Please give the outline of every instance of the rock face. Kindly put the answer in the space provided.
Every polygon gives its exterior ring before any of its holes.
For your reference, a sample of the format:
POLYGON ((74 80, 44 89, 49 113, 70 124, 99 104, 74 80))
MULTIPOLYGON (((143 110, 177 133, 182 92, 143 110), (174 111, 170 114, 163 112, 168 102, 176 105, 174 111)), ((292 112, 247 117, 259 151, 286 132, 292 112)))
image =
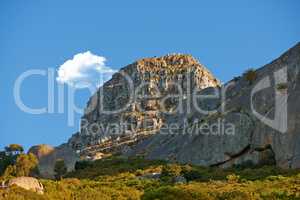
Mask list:
POLYGON ((39 166, 38 164, 39 171, 42 177, 47 178, 54 178, 54 170, 55 162, 59 159, 63 159, 65 162, 68 171, 70 171, 74 170, 75 163, 79 160, 78 156, 72 148, 65 144, 55 148, 48 145, 41 144, 43 145, 40 145, 34 146, 29 149, 29 153, 32 153, 38 158, 39 162, 39 166))
POLYGON ((300 106, 298 102, 300 98, 300 42, 277 59, 257 70, 251 70, 241 76, 237 77, 220 87, 217 79, 191 56, 181 55, 171 55, 158 58, 143 59, 125 67, 91 97, 82 120, 82 129, 70 139, 68 144, 84 157, 91 157, 98 152, 106 153, 119 152, 129 156, 134 155, 142 155, 149 159, 162 159, 184 163, 190 163, 198 165, 228 167, 235 165, 248 163, 257 164, 275 164, 283 168, 300 168, 300 106), (124 123, 137 126, 134 130, 127 128, 107 129, 113 132, 106 132, 101 125, 118 124, 124 123), (130 86, 141 89, 135 92, 134 100, 130 101, 130 86), (116 110, 121 108, 125 109, 115 113, 106 113, 107 110, 116 110), (128 81, 122 74, 126 74, 132 82, 128 81))
POLYGON ((31 190, 40 194, 43 194, 44 192, 44 188, 42 184, 35 178, 29 177, 17 177, 19 178, 14 178, 8 181, 7 186, 9 187, 13 186, 17 186, 27 190, 31 190))
MULTIPOLYGON (((136 145, 129 154, 144 154, 147 158, 154 159, 163 159, 172 160, 184 163, 191 163, 199 165, 227 167, 237 164, 249 163, 258 164, 276 164, 283 168, 300 168, 300 135, 299 131, 300 107, 297 101, 300 97, 300 76, 299 72, 300 66, 300 44, 297 45, 284 54, 279 58, 254 72, 255 76, 252 80, 247 80, 247 74, 234 79, 223 86, 223 98, 219 97, 214 99, 199 100, 198 103, 205 110, 213 109, 217 111, 206 114, 197 111, 196 107, 189 113, 177 114, 171 117, 168 123, 177 122, 182 129, 176 130, 175 134, 157 134, 136 145), (186 124, 182 123, 184 118, 191 118, 190 122, 186 124), (217 130, 219 125, 228 131, 217 130)), ((201 90, 200 94, 213 94, 217 91, 212 88, 201 90)))
POLYGON ((203 89, 209 87, 219 86, 219 82, 209 71, 190 55, 175 54, 159 57, 142 59, 121 69, 119 73, 114 74, 111 80, 105 83, 90 99, 84 115, 82 118, 82 127, 80 132, 76 134, 69 140, 68 144, 82 154, 85 158, 92 159, 96 152, 124 151, 128 150, 127 146, 137 142, 158 132, 166 119, 166 112, 172 113, 179 101, 177 97, 166 98, 170 94, 176 94, 182 98, 186 97, 191 89, 203 89))

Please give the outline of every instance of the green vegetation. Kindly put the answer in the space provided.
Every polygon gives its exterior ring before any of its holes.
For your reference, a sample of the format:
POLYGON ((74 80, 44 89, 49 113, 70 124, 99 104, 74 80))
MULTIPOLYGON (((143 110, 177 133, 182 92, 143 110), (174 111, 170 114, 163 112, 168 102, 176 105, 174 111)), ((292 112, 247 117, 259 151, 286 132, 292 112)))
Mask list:
POLYGON ((79 161, 75 163, 75 170, 80 170, 84 169, 88 167, 92 167, 93 166, 93 162, 92 161, 82 160, 84 161, 79 161))
POLYGON ((181 174, 183 170, 181 166, 176 164, 167 164, 162 167, 161 174, 161 180, 167 183, 174 183, 175 181, 174 179, 179 176, 181 176, 181 174))
POLYGON ((7 155, 6 152, 2 151, 1 153, 0 151, 0 176, 3 175, 8 166, 12 165, 14 164, 16 160, 16 156, 7 155))
POLYGON ((241 77, 239 76, 237 76, 233 78, 233 81, 237 82, 238 81, 239 81, 241 77))
POLYGON ((22 146, 18 144, 12 144, 6 147, 5 146, 5 151, 0 151, 0 175, 1 177, 4 173, 7 167, 11 165, 14 165, 16 161, 18 156, 24 152, 24 150, 22 146))
POLYGON ((60 180, 67 172, 67 168, 63 159, 58 159, 55 164, 54 169, 56 179, 60 180))
MULTIPOLYGON (((80 169, 70 173, 66 177, 70 178, 89 179, 94 180, 98 178, 104 176, 114 176, 123 173, 130 173, 134 174, 138 172, 148 173, 159 172, 161 171, 161 167, 166 164, 166 162, 157 160, 155 161, 146 160, 141 157, 126 158, 122 158, 123 157, 119 156, 115 157, 110 157, 92 162, 82 161, 89 164, 84 164, 87 168, 80 169)), ((79 166, 78 162, 75 166, 79 166)))
POLYGON ((6 147, 5 146, 5 151, 0 152, 0 176, 6 177, 10 177, 31 176, 38 176, 39 174, 37 164, 38 166, 38 161, 34 154, 23 154, 24 150, 22 146, 17 144, 12 144, 6 147))
POLYGON ((251 84, 256 80, 257 76, 257 74, 255 70, 253 69, 248 69, 244 74, 245 79, 250 83, 248 84, 251 84))
POLYGON ((32 176, 38 176, 39 173, 38 168, 38 161, 36 157, 32 154, 31 153, 27 155, 25 154, 21 154, 17 157, 16 162, 16 163, 7 167, 4 173, 4 177, 11 177, 32 176))
POLYGON ((287 83, 280 83, 276 85, 277 90, 286 90, 288 87, 287 83))
POLYGON ((17 144, 10 144, 9 146, 5 147, 5 151, 10 154, 19 154, 24 152, 24 149, 21 145, 17 144))
POLYGON ((66 175, 65 178, 58 181, 41 179, 41 181, 45 188, 44 195, 39 195, 35 193, 17 188, 11 188, 8 190, 0 190, 0 199, 29 199, 66 200, 83 199, 87 200, 118 199, 133 199, 152 200, 157 199, 166 200, 180 199, 184 200, 195 199, 201 200, 206 199, 216 200, 231 199, 300 199, 300 170, 285 170, 277 168, 273 166, 265 166, 257 167, 244 165, 229 169, 210 168, 188 165, 182 165, 174 163, 170 164, 163 161, 152 161, 146 160, 141 157, 127 158, 118 156, 107 158, 93 162, 89 162, 83 161, 76 164, 77 170, 66 175), (186 177, 187 183, 179 184, 170 180, 178 176, 186 177), (152 178, 148 175, 154 173, 161 173, 160 178, 152 178))

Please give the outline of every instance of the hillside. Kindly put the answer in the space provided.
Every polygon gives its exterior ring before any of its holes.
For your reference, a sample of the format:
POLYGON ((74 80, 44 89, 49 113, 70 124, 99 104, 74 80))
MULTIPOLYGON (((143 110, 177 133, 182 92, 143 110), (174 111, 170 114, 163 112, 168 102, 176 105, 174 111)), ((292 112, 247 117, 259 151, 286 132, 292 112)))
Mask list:
POLYGON ((116 199, 132 199, 152 200, 157 199, 166 200, 170 199, 197 200, 246 199, 300 199, 300 193, 299 170, 285 170, 270 166, 265 166, 256 168, 241 166, 224 170, 217 168, 208 168, 189 165, 169 164, 164 161, 151 161, 140 158, 132 158, 113 157, 84 164, 86 165, 81 164, 79 169, 66 175, 64 179, 59 181, 47 180, 41 180, 45 190, 43 195, 17 188, 11 188, 7 190, 0 190, 0 199, 6 199, 10 200, 15 199, 69 200, 80 199, 93 200, 116 199))
POLYGON ((256 70, 250 70, 228 82, 220 87, 219 81, 202 65, 191 56, 177 54, 160 57, 142 59, 121 69, 118 73, 92 96, 86 109, 86 113, 82 118, 82 127, 80 132, 76 134, 69 140, 68 145, 75 149, 84 159, 98 159, 112 153, 121 153, 125 155, 142 155, 149 159, 160 159, 206 166, 214 166, 227 167, 248 162, 255 164, 270 162, 284 168, 299 168, 300 141, 299 131, 299 107, 297 103, 299 95, 300 44, 299 43, 277 59, 266 65, 256 70), (207 130, 200 130, 204 126, 209 126, 207 130), (132 89, 135 93, 133 99, 131 95, 132 89), (120 125, 116 128, 109 125, 120 125), (176 129, 170 127, 176 125, 176 129))
POLYGON ((274 61, 256 70, 250 69, 243 74, 222 85, 206 68, 190 55, 175 54, 159 57, 141 59, 123 68, 101 87, 89 100, 81 121, 81 130, 72 136, 67 143, 55 149, 50 155, 43 158, 40 167, 40 171, 46 171, 45 177, 52 177, 55 159, 64 159, 70 172, 74 167, 75 162, 79 160, 97 160, 116 154, 121 154, 125 156, 141 156, 150 160, 163 160, 172 162, 185 163, 201 166, 226 168, 247 163, 254 165, 272 164, 284 169, 300 167, 300 152, 299 117, 300 109, 298 102, 300 91, 299 85, 300 57, 300 42, 274 61))
POLYGON ((300 112, 298 101, 300 93, 300 73, 300 42, 278 58, 266 65, 256 70, 251 69, 239 77, 237 77, 225 84, 220 88, 210 88, 199 91, 200 95, 213 95, 219 91, 219 96, 212 99, 197 99, 197 104, 189 104, 192 108, 182 113, 174 113, 165 124, 171 124, 175 122, 180 128, 176 130, 171 134, 169 130, 160 131, 161 134, 157 134, 140 143, 127 154, 132 155, 144 154, 148 159, 163 159, 177 161, 183 163, 191 163, 204 166, 214 166, 227 167, 248 162, 255 164, 264 163, 272 163, 282 168, 300 168, 300 137, 299 130, 300 126, 299 122, 300 112), (202 112, 197 107, 210 111, 206 113, 202 112))
MULTIPOLYGON (((81 130, 72 136, 67 143, 55 148, 45 145, 38 145, 31 148, 28 152, 35 154, 39 161, 38 167, 40 177, 53 179, 39 179, 44 188, 42 195, 16 187, 0 189, 0 199, 67 199, 136 199, 149 200, 160 199, 164 200, 175 199, 209 199, 213 200, 230 199, 300 199, 300 163, 299 108, 298 101, 300 93, 299 83, 300 79, 300 42, 274 61, 256 70, 250 69, 243 74, 222 85, 209 71, 191 56, 179 54, 143 59, 123 68, 101 87, 90 99, 81 123, 81 130), (53 180, 57 172, 55 168, 57 159, 65 163, 60 176, 53 180), (102 125, 121 125, 125 122, 130 125, 122 129, 114 128, 103 129, 102 125), (133 98, 131 96, 131 87, 135 88, 133 98), (203 124, 207 127, 203 133, 203 124), (170 128, 172 124, 178 126, 170 128)), ((3 175, 0 179, 5 181, 12 177, 3 175)), ((18 169, 21 165, 11 169, 18 169)))

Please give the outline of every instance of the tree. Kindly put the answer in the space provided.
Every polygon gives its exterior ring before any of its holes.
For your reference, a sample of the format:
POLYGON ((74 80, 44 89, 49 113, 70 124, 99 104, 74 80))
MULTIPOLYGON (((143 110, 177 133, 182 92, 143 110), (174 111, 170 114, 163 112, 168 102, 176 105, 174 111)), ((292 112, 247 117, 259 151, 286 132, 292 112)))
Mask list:
POLYGON ((17 156, 15 155, 6 154, 8 153, 5 151, 1 151, 0 154, 0 176, 2 176, 8 166, 15 164, 17 156))
POLYGON ((247 72, 244 72, 245 79, 250 83, 248 84, 251 84, 256 80, 257 76, 257 74, 255 70, 251 68, 247 70, 245 71, 247 72))
POLYGON ((34 176, 38 175, 38 160, 34 154, 30 153, 28 155, 24 154, 22 154, 17 158, 16 165, 15 165, 17 170, 16 175, 17 176, 34 176))
POLYGON ((0 176, 4 174, 12 174, 11 171, 13 170, 11 170, 16 163, 18 157, 23 154, 24 150, 24 149, 21 145, 17 144, 10 144, 10 145, 5 147, 5 151, 1 151, 0 154, 0 176), (6 169, 10 166, 11 166, 9 170, 6 173, 6 169))
POLYGON ((24 152, 24 149, 21 145, 17 144, 10 144, 9 146, 5 147, 5 151, 10 155, 16 155, 20 154, 24 152))
POLYGON ((56 160, 56 161, 54 169, 56 179, 61 179, 67 172, 67 168, 63 159, 60 159, 56 160))
POLYGON ((7 167, 5 171, 4 176, 12 176, 16 177, 27 176, 37 176, 39 175, 38 166, 38 159, 31 153, 27 155, 25 154, 21 154, 17 157, 16 162, 14 165, 11 165, 7 167))
POLYGON ((75 164, 75 170, 80 170, 93 166, 93 163, 90 161, 85 160, 81 161, 77 161, 75 164))
POLYGON ((162 176, 175 177, 180 175, 182 170, 180 165, 174 164, 169 164, 164 166, 163 165, 162 172, 162 176))

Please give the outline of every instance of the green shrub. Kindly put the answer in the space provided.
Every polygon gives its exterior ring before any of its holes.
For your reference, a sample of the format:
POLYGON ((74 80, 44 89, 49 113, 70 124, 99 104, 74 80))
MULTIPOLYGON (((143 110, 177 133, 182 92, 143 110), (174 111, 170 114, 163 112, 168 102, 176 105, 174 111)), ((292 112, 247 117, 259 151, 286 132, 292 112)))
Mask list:
POLYGON ((140 169, 136 170, 135 174, 136 176, 140 176, 144 175, 144 171, 140 169))
POLYGON ((235 183, 239 182, 240 178, 240 176, 233 174, 229 174, 231 175, 227 175, 226 178, 229 183, 235 183))
POLYGON ((239 170, 250 168, 254 168, 255 166, 255 164, 250 160, 248 160, 244 162, 243 163, 234 165, 233 168, 239 170))
POLYGON ((181 175, 181 173, 182 169, 180 165, 174 164, 168 164, 164 166, 163 166, 161 175, 163 176, 161 177, 175 177, 181 175))
POLYGON ((94 200, 119 199, 123 200, 127 199, 136 200, 140 199, 149 200, 155 199, 166 200, 180 199, 187 200, 192 199, 201 200, 254 199, 300 199, 300 170, 286 170, 277 168, 273 166, 269 166, 246 168, 234 168, 224 169, 209 167, 202 167, 190 165, 170 164, 160 161, 151 161, 140 158, 130 158, 112 157, 90 163, 93 164, 87 168, 81 169, 68 174, 68 178, 63 179, 58 181, 41 179, 41 181, 45 188, 44 195, 40 195, 14 187, 7 190, 0 190, 0 199, 15 200, 39 199, 56 200, 73 200, 77 199, 94 200), (184 175, 189 180, 188 184, 173 184, 172 182, 164 181, 164 178, 173 176, 184 175), (153 172, 158 172, 159 170, 163 171, 164 176, 160 179, 151 179, 136 177, 137 174, 153 172))
POLYGON ((56 179, 61 179, 67 172, 67 168, 63 159, 58 159, 55 163, 54 170, 56 179))
POLYGON ((144 158, 140 157, 124 158, 116 156, 111 156, 113 157, 110 157, 99 160, 94 161, 88 169, 79 169, 66 175, 66 177, 75 177, 81 179, 95 179, 100 176, 113 176, 118 174, 127 172, 134 173, 139 169, 141 170, 148 169, 155 169, 155 168, 165 164, 166 163, 165 161, 155 160, 145 160, 144 158))
POLYGON ((191 166, 190 165, 186 165, 184 166, 183 166, 181 174, 185 177, 188 182, 190 181, 199 180, 202 178, 201 173, 200 171, 195 169, 191 166))
POLYGON ((240 80, 241 77, 239 75, 238 77, 234 77, 233 80, 234 81, 236 82, 240 80))
POLYGON ((89 167, 92 167, 93 166, 93 162, 84 160, 82 161, 77 161, 75 164, 75 170, 81 170, 85 169, 89 167))
POLYGON ((245 79, 251 84, 256 80, 257 76, 257 74, 255 70, 253 69, 248 69, 244 74, 245 79))
POLYGON ((193 195, 185 191, 175 187, 167 186, 163 186, 163 187, 153 190, 149 190, 145 192, 141 199, 144 200, 166 200, 172 200, 176 199, 185 200, 192 200, 196 198, 193 198, 193 195))
POLYGON ((5 151, 9 153, 10 154, 20 154, 24 152, 24 149, 21 145, 17 144, 10 144, 9 146, 5 147, 5 151))
POLYGON ((280 83, 276 85, 276 89, 279 90, 286 90, 288 87, 287 83, 280 83))
POLYGON ((31 153, 27 155, 25 154, 21 154, 17 157, 16 162, 14 165, 11 165, 6 168, 4 175, 6 177, 12 176, 16 177, 27 176, 37 176, 39 175, 38 166, 38 161, 36 157, 32 154, 31 153))
POLYGON ((7 155, 6 152, 2 151, 4 152, 0 152, 0 176, 2 176, 7 168, 8 166, 13 165, 15 164, 17 156, 7 155))

